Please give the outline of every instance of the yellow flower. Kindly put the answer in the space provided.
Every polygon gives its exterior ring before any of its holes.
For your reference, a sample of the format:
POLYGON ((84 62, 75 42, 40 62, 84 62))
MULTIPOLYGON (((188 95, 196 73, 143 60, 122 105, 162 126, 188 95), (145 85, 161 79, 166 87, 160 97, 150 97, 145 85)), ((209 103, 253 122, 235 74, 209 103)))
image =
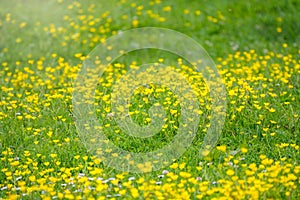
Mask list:
POLYGON ((229 168, 226 172, 227 175, 231 176, 235 174, 234 170, 230 169, 229 168))
POLYGON ((243 153, 247 153, 248 151, 248 149, 243 147, 241 149, 242 154, 243 153))
POLYGON ((220 145, 222 146, 217 146, 217 150, 224 152, 226 152, 226 145, 220 145))
POLYGON ((36 181, 36 177, 33 175, 31 176, 29 176, 29 180, 32 182, 35 182, 36 181))
POLYGON ((18 166, 20 162, 19 161, 15 161, 9 164, 12 166, 18 166))
POLYGON ((23 28, 27 25, 26 22, 22 22, 19 26, 21 28, 23 28))
POLYGON ((164 8, 163 6, 163 11, 168 12, 172 10, 171 6, 165 6, 164 8))
POLYGON ((20 38, 18 38, 14 41, 17 43, 21 43, 22 41, 22 39, 20 38))
POLYGON ((180 172, 179 175, 184 178, 190 178, 192 175, 190 173, 186 172, 180 172))
POLYGON ((57 154, 50 154, 50 157, 53 158, 57 157, 57 154))
POLYGON ((267 109, 272 113, 274 113, 276 110, 273 108, 269 108, 271 109, 267 109))
POLYGON ((139 196, 139 191, 135 188, 131 188, 133 189, 130 189, 131 194, 133 198, 138 198, 139 196))
POLYGON ((281 27, 277 27, 276 30, 279 34, 280 33, 282 32, 282 28, 281 27))
POLYGON ((132 21, 132 25, 133 27, 137 27, 139 23, 139 21, 135 19, 135 20, 132 21))
POLYGON ((204 149, 204 151, 203 149, 201 153, 202 155, 203 156, 208 156, 210 152, 208 149, 204 149))
POLYGON ((175 169, 177 169, 179 165, 177 164, 179 163, 172 163, 174 164, 170 165, 170 168, 175 169))

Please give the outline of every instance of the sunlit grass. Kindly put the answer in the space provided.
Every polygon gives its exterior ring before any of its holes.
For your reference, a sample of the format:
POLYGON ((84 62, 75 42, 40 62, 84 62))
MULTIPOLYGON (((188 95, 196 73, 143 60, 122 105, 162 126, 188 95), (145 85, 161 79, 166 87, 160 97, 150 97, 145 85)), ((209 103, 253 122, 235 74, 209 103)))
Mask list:
POLYGON ((7 199, 49 199, 53 198, 66 199, 134 199, 194 199, 198 198, 219 199, 299 199, 300 190, 299 185, 300 161, 299 150, 300 73, 299 24, 296 20, 300 18, 296 8, 300 6, 298 1, 289 1, 285 3, 275 1, 257 2, 215 1, 211 3, 194 1, 135 1, 130 0, 110 1, 62 1, 15 0, 0 2, 0 187, 0 198, 7 199), (94 102, 96 113, 102 123, 101 128, 113 143, 131 152, 145 152, 162 147, 172 140, 178 128, 181 112, 176 95, 162 86, 152 84, 137 89, 131 100, 130 115, 137 124, 146 125, 151 122, 148 112, 149 108, 157 102, 164 106, 166 113, 166 123, 155 137, 143 139, 129 136, 117 126, 111 107, 111 94, 113 85, 130 69, 145 63, 162 63, 174 68, 189 81, 196 94, 199 101, 201 117, 197 134, 191 147, 183 156, 161 170, 143 174, 120 172, 104 166, 102 160, 87 150, 80 139, 75 126, 72 105, 73 84, 83 61, 92 49, 109 37, 121 31, 144 26, 164 27, 174 29, 188 35, 204 46, 215 62, 227 90, 227 114, 221 137, 216 147, 204 157, 200 157, 199 150, 209 125, 210 114, 210 102, 208 90, 199 73, 192 70, 188 63, 176 56, 156 50, 143 50, 124 55, 107 68, 98 85, 94 102))

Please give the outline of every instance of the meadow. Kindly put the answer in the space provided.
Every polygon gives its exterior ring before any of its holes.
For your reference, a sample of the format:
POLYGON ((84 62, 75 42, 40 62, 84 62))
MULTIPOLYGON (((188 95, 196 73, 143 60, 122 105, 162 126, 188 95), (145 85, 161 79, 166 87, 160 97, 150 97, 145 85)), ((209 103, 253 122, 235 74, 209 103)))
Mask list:
MULTIPOLYGON (((277 1, 197 0, 186 1, 182 0, 174 1, 153 0, 149 1, 117 0, 104 1, 88 0, 69 1, 65 0, 13 0, 9 1, 1 0, 0 5, 0 199, 300 199, 300 123, 299 119, 300 113, 300 0, 277 1), (214 62, 226 89, 226 116, 222 132, 215 146, 205 153, 199 151, 210 126, 210 120, 213 113, 209 89, 201 74, 190 65, 185 59, 159 49, 147 49, 130 52, 117 59, 106 68, 98 82, 92 104, 100 125, 95 129, 103 132, 113 144, 129 152, 142 153, 157 150, 169 144, 178 132, 183 114, 178 96, 164 85, 150 84, 137 88, 129 99, 128 116, 139 126, 148 126, 153 119, 148 109, 158 102, 165 112, 161 129, 156 135, 146 138, 131 136, 118 126, 113 108, 113 88, 129 70, 133 70, 146 63, 169 66, 168 70, 161 72, 171 78, 173 69, 188 81, 199 103, 199 108, 195 112, 201 116, 189 122, 197 122, 197 131, 191 145, 184 154, 159 170, 152 170, 152 163, 146 163, 135 166, 145 173, 135 173, 106 166, 103 158, 89 150, 89 145, 85 145, 75 124, 78 117, 74 111, 74 84, 83 65, 91 51, 110 37, 131 29, 142 27, 158 27, 171 29, 187 35, 203 46, 214 62)), ((119 157, 108 148, 101 151, 114 157, 119 157)), ((91 128, 82 124, 86 130, 91 128)))

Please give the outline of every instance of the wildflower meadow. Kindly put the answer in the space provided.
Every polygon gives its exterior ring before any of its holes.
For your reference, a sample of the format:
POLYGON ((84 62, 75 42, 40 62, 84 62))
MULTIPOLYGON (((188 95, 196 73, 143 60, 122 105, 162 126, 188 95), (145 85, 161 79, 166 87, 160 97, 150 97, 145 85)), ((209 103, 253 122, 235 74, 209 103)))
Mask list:
POLYGON ((142 1, 126 0, 0 0, 0 199, 201 199, 300 199, 300 45, 300 0, 277 1, 181 0, 176 1, 158 0, 142 1))

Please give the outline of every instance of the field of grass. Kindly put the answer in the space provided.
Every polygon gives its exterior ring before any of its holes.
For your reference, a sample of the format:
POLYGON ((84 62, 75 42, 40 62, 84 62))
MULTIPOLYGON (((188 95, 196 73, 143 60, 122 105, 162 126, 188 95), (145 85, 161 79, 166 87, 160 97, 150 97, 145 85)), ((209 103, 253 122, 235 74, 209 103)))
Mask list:
MULTIPOLYGON (((117 0, 104 1, 88 0, 69 1, 65 0, 1 0, 0 5, 0 199, 225 199, 300 199, 300 54, 300 0, 277 1, 273 0, 262 1, 212 0, 171 1, 153 0, 149 1, 117 0), (79 117, 74 110, 74 84, 83 63, 93 49, 110 37, 130 29, 141 27, 158 27, 171 29, 187 35, 203 46, 215 63, 226 89, 226 119, 216 146, 204 154, 199 151, 208 130, 213 112, 209 90, 200 72, 194 69, 185 59, 161 50, 153 49, 134 51, 121 56, 106 68, 98 82, 92 104, 99 123, 96 130, 102 131, 113 144, 129 152, 143 153, 161 149, 172 141, 179 129, 181 120, 184 116, 180 99, 172 90, 160 85, 151 83, 136 88, 131 97, 128 112, 134 123, 144 127, 152 123, 150 107, 159 102, 165 112, 162 126, 156 135, 146 138, 131 136, 119 126, 112 108, 113 87, 130 71, 148 63, 157 63, 169 66, 168 70, 174 70, 188 81, 199 103, 199 108, 194 111, 200 114, 199 118, 189 119, 191 124, 197 122, 197 131, 191 145, 183 155, 174 159, 159 170, 153 170, 153 163, 136 164, 142 173, 135 173, 125 169, 120 171, 106 165, 108 161, 93 151, 80 135, 76 122, 79 117)), ((104 146, 101 151, 112 158, 120 156, 104 146)), ((171 71, 163 71, 168 75, 172 78, 171 71)), ((91 128, 83 124, 86 130, 91 128)))

